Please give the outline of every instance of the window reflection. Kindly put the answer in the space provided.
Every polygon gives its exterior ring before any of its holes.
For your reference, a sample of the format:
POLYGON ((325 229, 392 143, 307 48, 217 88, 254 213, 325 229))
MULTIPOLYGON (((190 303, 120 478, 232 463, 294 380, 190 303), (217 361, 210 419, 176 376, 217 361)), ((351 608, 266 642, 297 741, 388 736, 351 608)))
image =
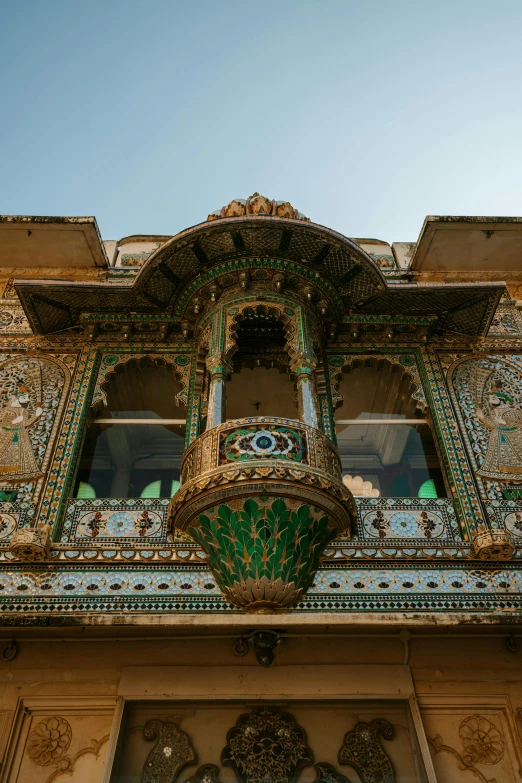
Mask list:
POLYGON ((410 376, 400 367, 384 360, 369 365, 354 367, 344 375, 339 385, 342 401, 335 414, 337 438, 343 473, 343 480, 356 497, 446 497, 446 490, 435 444, 430 427, 418 402, 414 398, 415 387, 410 376))
POLYGON ((169 497, 179 488, 181 462, 184 448, 185 412, 175 398, 181 387, 174 374, 167 366, 133 366, 112 377, 107 389, 107 405, 95 416, 86 433, 75 484, 74 496, 79 498, 124 497, 148 498, 169 497))

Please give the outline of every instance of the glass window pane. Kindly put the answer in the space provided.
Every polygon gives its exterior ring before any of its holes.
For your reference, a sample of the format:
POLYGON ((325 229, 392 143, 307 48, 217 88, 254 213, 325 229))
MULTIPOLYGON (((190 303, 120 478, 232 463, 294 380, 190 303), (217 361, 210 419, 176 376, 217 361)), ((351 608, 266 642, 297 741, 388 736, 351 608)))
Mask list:
POLYGON ((94 497, 85 493, 88 484, 95 497, 171 497, 173 482, 179 482, 181 462, 184 446, 185 425, 108 425, 92 424, 88 430, 79 465, 74 493, 74 497, 94 497), (151 495, 152 491, 159 493, 151 495))
MULTIPOLYGON (((429 425, 398 425, 389 424, 377 425, 352 424, 336 426, 344 482, 356 496, 385 497, 446 497, 446 492, 433 439, 429 425)), ((370 418, 369 414, 361 414, 361 419, 370 418)))
MULTIPOLYGON (((94 422, 88 427, 78 467, 73 496, 81 498, 148 498, 171 497, 173 488, 179 486, 181 461, 184 448, 185 425, 156 424, 101 424, 94 422)), ((185 420, 187 410, 176 400, 181 387, 171 367, 147 364, 145 359, 138 365, 124 365, 120 371, 111 376, 104 387, 106 394, 106 405, 95 413, 94 419, 185 420)))

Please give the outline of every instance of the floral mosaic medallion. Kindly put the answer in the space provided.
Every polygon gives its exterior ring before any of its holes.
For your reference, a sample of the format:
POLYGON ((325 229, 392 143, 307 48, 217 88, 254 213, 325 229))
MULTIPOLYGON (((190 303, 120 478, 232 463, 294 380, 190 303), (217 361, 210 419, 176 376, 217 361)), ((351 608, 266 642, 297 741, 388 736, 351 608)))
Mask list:
POLYGON ((0 540, 4 540, 9 538, 12 534, 16 528, 18 523, 16 518, 10 514, 2 513, 0 515, 0 540))
POLYGON ((162 522, 161 516, 156 511, 142 510, 137 511, 123 510, 112 511, 101 510, 99 511, 91 511, 81 516, 78 521, 76 534, 78 538, 102 539, 106 538, 137 537, 143 538, 155 536, 161 528, 162 522))
POLYGON ((252 611, 269 611, 280 610, 295 604, 312 584, 322 551, 335 535, 336 530, 322 509, 290 498, 276 498, 272 497, 242 498, 232 499, 196 517, 187 530, 207 554, 210 568, 225 597, 237 606, 252 611))
POLYGON ((235 726, 227 734, 227 744, 223 750, 221 757, 222 764, 232 768, 239 783, 265 783, 269 781, 280 783, 296 783, 301 769, 313 763, 312 751, 307 744, 305 731, 296 722, 292 715, 278 712, 272 709, 258 709, 239 717, 235 726))
POLYGON ((306 444, 300 432, 294 429, 268 425, 266 429, 260 430, 255 427, 243 427, 223 434, 220 449, 221 455, 226 461, 247 460, 258 457, 283 459, 298 462, 306 461, 306 444))

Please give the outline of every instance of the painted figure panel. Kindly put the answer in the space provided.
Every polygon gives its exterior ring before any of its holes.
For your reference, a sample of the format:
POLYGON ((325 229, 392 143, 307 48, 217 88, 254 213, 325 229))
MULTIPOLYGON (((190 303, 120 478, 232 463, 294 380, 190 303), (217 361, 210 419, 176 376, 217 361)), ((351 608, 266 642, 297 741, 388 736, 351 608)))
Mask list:
POLYGON ((0 357, 0 482, 4 481, 17 485, 39 478, 45 471, 45 461, 57 415, 61 406, 63 390, 69 374, 61 362, 49 359, 2 355, 0 357))
POLYGON ((522 484, 522 356, 487 355, 481 358, 462 361, 450 368, 449 374, 454 398, 458 406, 463 430, 468 442, 470 457, 478 477, 483 480, 488 496, 492 498, 513 497, 509 493, 512 485, 522 484))

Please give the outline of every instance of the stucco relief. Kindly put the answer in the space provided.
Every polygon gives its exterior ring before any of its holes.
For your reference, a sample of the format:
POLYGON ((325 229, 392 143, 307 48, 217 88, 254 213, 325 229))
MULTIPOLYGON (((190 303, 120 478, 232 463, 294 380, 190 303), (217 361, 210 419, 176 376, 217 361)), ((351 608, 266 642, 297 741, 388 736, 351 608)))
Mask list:
MULTIPOLYGON (((448 754, 453 760, 448 767, 445 763, 443 768, 436 763, 436 770, 439 776, 444 769, 444 781, 450 776, 451 780, 456 779, 457 769, 463 772, 470 772, 482 783, 499 783, 514 780, 508 759, 505 759, 506 744, 503 732, 499 725, 492 719, 480 714, 474 714, 461 719, 458 729, 458 737, 452 737, 446 745, 441 734, 436 734, 433 738, 427 737, 431 750, 435 757, 439 754, 448 754), (497 767, 504 760, 509 764, 502 764, 502 769, 497 771, 495 777, 490 777, 488 767, 497 767)), ((450 726, 451 731, 455 731, 456 726, 450 726)))
MULTIPOLYGON (((33 724, 25 746, 25 751, 17 781, 34 781, 34 783, 54 783, 54 781, 72 777, 80 783, 96 779, 91 776, 101 774, 101 753, 110 737, 106 732, 100 739, 87 739, 88 732, 99 729, 100 720, 86 719, 74 720, 74 716, 50 715, 33 724), (84 764, 84 758, 91 756, 91 763, 84 764), (81 759, 82 766, 78 763, 81 759)), ((107 726, 106 719, 102 722, 107 726)))
POLYGON ((498 308, 492 321, 489 333, 490 336, 496 336, 509 337, 522 335, 522 313, 512 304, 501 304, 498 308))
POLYGON ((0 299, 0 335, 4 336, 11 335, 31 335, 32 331, 22 308, 22 307, 12 302, 5 302, 0 299))

